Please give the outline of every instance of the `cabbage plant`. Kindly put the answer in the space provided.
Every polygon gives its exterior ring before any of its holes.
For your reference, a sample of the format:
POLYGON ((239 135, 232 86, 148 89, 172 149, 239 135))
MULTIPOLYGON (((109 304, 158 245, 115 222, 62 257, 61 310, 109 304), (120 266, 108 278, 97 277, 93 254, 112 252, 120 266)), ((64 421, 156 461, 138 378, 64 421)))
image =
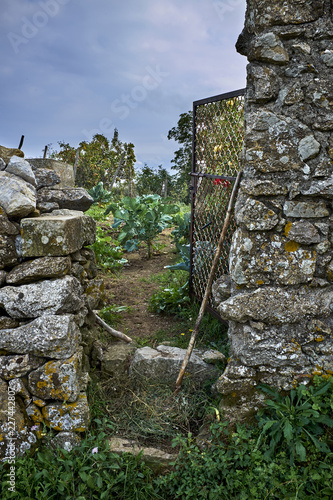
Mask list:
POLYGON ((138 196, 136 198, 126 197, 118 204, 111 204, 106 208, 105 215, 112 212, 114 218, 114 222, 111 228, 120 228, 120 233, 117 240, 123 245, 126 251, 130 252, 136 250, 141 242, 145 242, 147 246, 148 258, 151 259, 153 242, 157 235, 173 223, 173 215, 179 211, 179 207, 176 205, 163 204, 162 199, 158 194, 138 196))

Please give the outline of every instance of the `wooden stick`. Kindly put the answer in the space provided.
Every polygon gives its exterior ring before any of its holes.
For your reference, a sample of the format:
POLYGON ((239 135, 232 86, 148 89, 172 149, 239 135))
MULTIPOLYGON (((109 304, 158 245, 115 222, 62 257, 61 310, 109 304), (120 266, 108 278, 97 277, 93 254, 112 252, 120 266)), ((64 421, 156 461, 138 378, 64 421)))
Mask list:
POLYGON ((194 328, 192 332, 188 347, 176 382, 175 395, 179 392, 184 374, 194 347, 195 340, 207 305, 213 281, 218 264, 221 256, 222 248, 225 238, 230 221, 231 215, 242 173, 241 169, 237 176, 230 199, 226 216, 222 231, 219 240, 218 246, 216 250, 205 292, 194 328))
POLYGON ((132 343, 132 339, 121 332, 118 331, 112 328, 99 317, 95 312, 91 311, 94 315, 95 319, 96 322, 101 326, 109 333, 113 336, 118 338, 128 343, 132 343))

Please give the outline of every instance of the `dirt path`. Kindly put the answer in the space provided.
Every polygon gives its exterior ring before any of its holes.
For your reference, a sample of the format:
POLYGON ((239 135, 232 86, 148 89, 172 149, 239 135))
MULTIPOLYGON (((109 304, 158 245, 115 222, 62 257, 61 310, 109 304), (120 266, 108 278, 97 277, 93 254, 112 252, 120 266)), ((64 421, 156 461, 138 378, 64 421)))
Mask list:
POLYGON ((128 253, 124 255, 128 260, 128 265, 125 266, 118 275, 104 274, 102 276, 105 284, 107 300, 107 305, 130 306, 130 312, 125 311, 120 313, 122 318, 121 322, 117 325, 117 329, 135 339, 141 339, 148 343, 157 333, 166 339, 174 334, 178 327, 176 321, 171 317, 154 314, 148 311, 147 307, 150 298, 154 291, 158 290, 160 284, 149 281, 152 276, 166 271, 164 266, 174 262, 176 258, 176 254, 174 246, 171 242, 171 229, 166 229, 159 235, 158 242, 162 247, 159 253, 155 253, 149 261, 146 255, 146 248, 142 245, 138 252, 128 253))

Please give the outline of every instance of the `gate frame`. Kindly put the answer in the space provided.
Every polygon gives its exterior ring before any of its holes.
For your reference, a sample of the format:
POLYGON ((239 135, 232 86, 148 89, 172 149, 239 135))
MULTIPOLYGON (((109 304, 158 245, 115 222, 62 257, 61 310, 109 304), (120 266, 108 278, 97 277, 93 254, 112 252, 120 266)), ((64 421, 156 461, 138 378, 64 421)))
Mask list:
MULTIPOLYGON (((196 113, 197 107, 203 105, 225 100, 230 99, 234 97, 245 96, 247 88, 243 88, 237 90, 198 100, 193 102, 192 125, 192 156, 191 183, 190 189, 191 191, 191 219, 190 242, 190 261, 189 284, 189 295, 192 300, 201 301, 195 294, 193 288, 193 271, 194 257, 193 253, 194 249, 194 227, 195 205, 195 201, 197 189, 198 177, 205 177, 215 179, 223 179, 231 181, 235 181, 237 177, 229 176, 224 176, 209 174, 205 174, 196 171, 196 113)), ((223 320, 216 310, 207 305, 206 310, 213 316, 226 325, 229 323, 223 320)))

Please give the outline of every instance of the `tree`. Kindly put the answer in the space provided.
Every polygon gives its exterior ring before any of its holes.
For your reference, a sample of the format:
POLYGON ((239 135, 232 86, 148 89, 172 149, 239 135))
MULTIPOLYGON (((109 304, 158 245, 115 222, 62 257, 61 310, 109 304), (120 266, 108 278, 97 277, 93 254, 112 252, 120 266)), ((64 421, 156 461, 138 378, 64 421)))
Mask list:
MULTIPOLYGON (((95 134, 90 142, 82 141, 79 145, 79 151, 75 181, 76 185, 91 189, 100 182, 104 182, 105 188, 109 187, 120 163, 122 164, 117 173, 117 179, 133 179, 135 175, 134 166, 135 161, 134 144, 130 143, 123 143, 119 141, 118 131, 116 128, 111 142, 102 134, 95 134)), ((65 161, 74 165, 77 151, 77 149, 64 142, 59 141, 60 151, 52 154, 53 158, 65 161)))
POLYGON ((192 142, 193 132, 192 125, 193 115, 191 111, 186 112, 188 113, 182 113, 178 121, 177 126, 168 131, 168 138, 169 140, 173 139, 182 145, 174 154, 174 159, 170 161, 173 163, 172 169, 177 171, 177 192, 182 193, 182 197, 186 197, 184 201, 189 202, 189 194, 190 176, 192 165, 192 142))
POLYGON ((158 194, 160 195, 165 194, 165 190, 167 187, 167 193, 171 192, 173 185, 173 178, 162 165, 158 166, 157 170, 152 168, 145 164, 141 170, 136 176, 136 186, 137 190, 140 195, 153 194, 158 194))

